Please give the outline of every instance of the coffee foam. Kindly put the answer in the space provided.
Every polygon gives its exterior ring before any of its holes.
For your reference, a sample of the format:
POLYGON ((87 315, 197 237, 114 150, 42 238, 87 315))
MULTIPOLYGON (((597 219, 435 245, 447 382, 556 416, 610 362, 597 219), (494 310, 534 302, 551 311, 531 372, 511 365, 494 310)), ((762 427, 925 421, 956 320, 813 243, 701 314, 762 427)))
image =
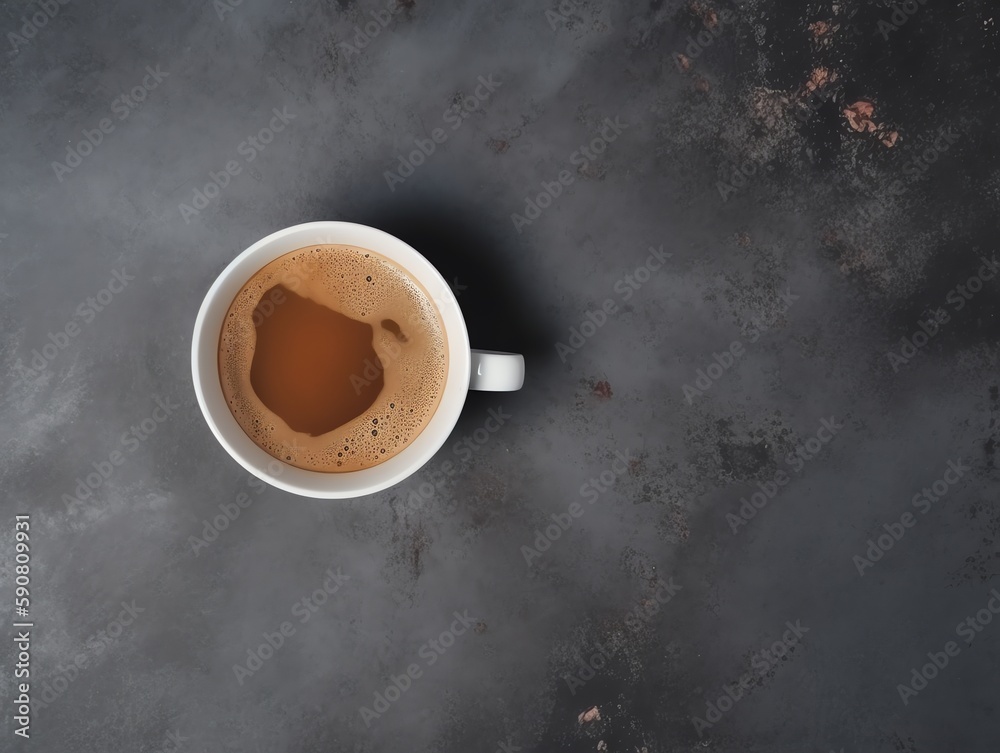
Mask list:
MULTIPOLYGON (((373 251, 349 246, 317 245, 299 249, 283 256, 263 267, 245 284, 229 308, 220 334, 219 357, 220 380, 227 403, 240 426, 257 445, 283 462, 303 469, 327 472, 346 472, 371 467, 395 456, 414 440, 428 423, 443 395, 447 372, 447 346, 440 315, 422 287, 397 265, 373 251), (373 404, 358 417, 332 431, 315 437, 291 429, 284 420, 266 407, 256 395, 249 379, 256 341, 255 310, 265 294, 277 285, 372 327, 374 349, 381 363, 384 386, 373 404), (380 324, 384 320, 394 320, 407 338, 404 343, 380 324)), ((358 379, 368 379, 364 371, 356 375, 358 379)))

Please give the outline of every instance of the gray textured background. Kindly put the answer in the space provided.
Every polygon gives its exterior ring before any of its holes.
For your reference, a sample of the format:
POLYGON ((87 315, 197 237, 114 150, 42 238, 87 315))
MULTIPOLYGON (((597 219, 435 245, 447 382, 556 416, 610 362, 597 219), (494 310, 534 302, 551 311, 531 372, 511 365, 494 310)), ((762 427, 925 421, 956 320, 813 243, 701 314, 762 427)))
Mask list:
POLYGON ((409 3, 357 54, 345 47, 383 2, 263 2, 97 3, 75 0, 24 34, 39 3, 0 10, 3 197, 0 237, 4 372, 0 613, 12 623, 13 514, 31 513, 32 739, 13 737, 13 643, 2 653, 3 749, 49 751, 612 751, 995 751, 999 625, 987 624, 969 645, 956 626, 986 606, 1000 570, 998 492, 997 281, 958 308, 947 299, 993 253, 1000 178, 995 157, 997 33, 989 2, 927 3, 893 30, 889 3, 671 2, 409 3), (312 502, 254 484, 214 441, 194 405, 188 352, 195 313, 212 280, 239 251, 275 229, 320 218, 362 221, 395 233, 429 256, 455 285, 475 346, 526 353, 528 382, 518 395, 471 395, 453 440, 472 435, 498 407, 512 417, 467 459, 449 443, 421 473, 390 491, 350 502, 312 502), (390 191, 384 173, 438 126, 449 136, 413 175, 390 191), (861 577, 852 558, 908 510, 917 524, 861 577), (951 639, 961 651, 905 706, 897 687, 951 639), (940 308, 951 316, 912 360, 894 368, 887 355, 940 308), (510 217, 567 169, 575 180, 531 225, 515 229, 510 217), (785 470, 793 480, 745 526, 730 527, 741 500, 785 470), (585 513, 529 566, 521 549, 575 501, 585 513), (564 362, 555 348, 610 297, 621 308, 564 362), (745 351, 705 393, 686 400, 683 388, 736 340, 745 351), (360 711, 413 663, 423 674, 369 726, 360 711), (287 620, 296 632, 241 684, 233 669, 287 620), (910 500, 943 475, 951 459, 971 468, 925 515, 910 500), (785 458, 831 417, 844 427, 797 473, 785 458), (231 159, 241 172, 195 217, 179 211, 231 159), (295 117, 251 163, 239 145, 268 124, 276 107, 295 117), (659 246, 672 257, 625 302, 619 284, 659 246), (114 128, 69 174, 53 167, 106 117, 114 128), (606 117, 628 125, 603 154, 581 165, 571 155, 597 136, 606 117), (443 113, 474 97, 480 75, 502 83, 455 131, 443 113), (322 586, 329 567, 349 577, 305 623, 298 603, 322 586), (426 645, 450 628, 457 610, 477 622, 430 665, 426 645), (122 462, 89 498, 71 502, 77 483, 118 450, 122 462), (418 505, 401 505, 449 458, 461 469, 418 505), (143 82, 148 65, 169 74, 132 111, 115 99, 143 82), (852 131, 842 110, 859 99, 873 102, 876 133, 852 131), (195 539, 243 492, 252 501, 203 548, 195 539), (593 503, 582 486, 612 467, 617 451, 632 462, 593 503), (761 657, 795 620, 809 630, 781 661, 761 657), (32 374, 33 354, 72 321, 80 331, 32 374), (750 690, 718 719, 707 707, 748 672, 750 690), (116 271, 135 278, 100 311, 90 305, 116 271), (916 161, 944 127, 957 135, 926 170, 916 161), (609 657, 582 686, 566 681, 600 650, 609 657), (821 106, 805 108, 806 80, 822 68, 821 106), (711 27, 710 41, 679 66, 674 55, 711 27), (753 174, 733 193, 724 188, 740 165, 753 174), (128 626, 116 624, 124 601, 142 610, 128 626), (681 590, 661 606, 656 589, 671 580, 681 590), (180 407, 151 424, 157 399, 180 407), (140 442, 127 435, 144 421, 156 429, 140 442), (601 720, 577 721, 596 704, 601 720))

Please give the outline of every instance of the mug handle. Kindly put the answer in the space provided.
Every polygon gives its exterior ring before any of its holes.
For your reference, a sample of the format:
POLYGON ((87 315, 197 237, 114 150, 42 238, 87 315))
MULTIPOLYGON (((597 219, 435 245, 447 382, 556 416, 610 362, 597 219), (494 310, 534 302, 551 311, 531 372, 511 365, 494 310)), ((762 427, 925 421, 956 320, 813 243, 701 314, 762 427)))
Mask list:
POLYGON ((523 384, 525 371, 523 356, 519 354, 471 349, 471 368, 470 390, 503 392, 520 390, 523 384))

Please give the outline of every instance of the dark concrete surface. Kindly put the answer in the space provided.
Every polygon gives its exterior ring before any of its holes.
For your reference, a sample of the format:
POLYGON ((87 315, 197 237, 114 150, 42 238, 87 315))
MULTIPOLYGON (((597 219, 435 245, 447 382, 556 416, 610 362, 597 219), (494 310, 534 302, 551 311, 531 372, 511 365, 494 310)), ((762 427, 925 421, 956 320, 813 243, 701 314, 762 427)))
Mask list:
POLYGON ((996 153, 998 30, 991 2, 593 2, 535 3, 221 2, 4 4, 0 108, 3 401, 1 603, 7 638, 1 680, 3 751, 518 751, 996 751, 1000 627, 998 475, 1000 326, 994 260, 999 178, 996 153), (313 502, 261 486, 216 444, 193 402, 188 350, 196 309, 215 276, 243 248, 280 227, 323 218, 366 222, 398 234, 442 267, 467 314, 473 346, 525 352, 528 382, 518 395, 471 395, 453 440, 413 479, 367 499, 313 502), (30 740, 16 736, 15 523, 15 514, 30 515, 30 740), (412 172, 400 163, 440 128, 446 137, 412 172), (368 40, 355 31, 392 6, 368 40), (484 431, 490 409, 506 416, 497 432, 484 431))

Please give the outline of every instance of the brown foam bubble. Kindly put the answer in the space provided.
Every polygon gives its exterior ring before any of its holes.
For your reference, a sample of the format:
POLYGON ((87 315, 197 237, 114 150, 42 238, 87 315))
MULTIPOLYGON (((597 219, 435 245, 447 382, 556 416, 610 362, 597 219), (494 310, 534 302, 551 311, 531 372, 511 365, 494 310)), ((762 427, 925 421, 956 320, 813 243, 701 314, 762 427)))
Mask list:
MULTIPOLYGON (((225 397, 237 422, 258 446, 282 461, 304 469, 328 472, 346 472, 370 467, 389 459, 409 445, 429 422, 441 399, 447 374, 447 343, 438 311, 422 287, 394 263, 370 250, 346 246, 318 245, 299 249, 283 256, 261 269, 244 285, 227 312, 220 335, 219 352, 220 380, 225 397), (323 379, 337 380, 343 402, 354 406, 313 416, 292 404, 301 398, 295 368, 271 369, 273 377, 268 387, 262 386, 263 358, 287 358, 304 345, 310 349, 301 356, 314 369, 326 369, 323 379), (296 338, 288 326, 290 316, 322 306, 326 330, 317 329, 311 338, 296 338), (350 368, 337 361, 337 347, 346 354, 369 353, 363 360, 350 360, 350 368), (351 327, 351 342, 341 343, 327 333, 346 332, 351 327), (362 344, 358 333, 370 331, 371 342, 362 344), (354 417, 330 430, 324 430, 348 416, 354 417)), ((317 389, 314 378, 307 389, 317 389)))

